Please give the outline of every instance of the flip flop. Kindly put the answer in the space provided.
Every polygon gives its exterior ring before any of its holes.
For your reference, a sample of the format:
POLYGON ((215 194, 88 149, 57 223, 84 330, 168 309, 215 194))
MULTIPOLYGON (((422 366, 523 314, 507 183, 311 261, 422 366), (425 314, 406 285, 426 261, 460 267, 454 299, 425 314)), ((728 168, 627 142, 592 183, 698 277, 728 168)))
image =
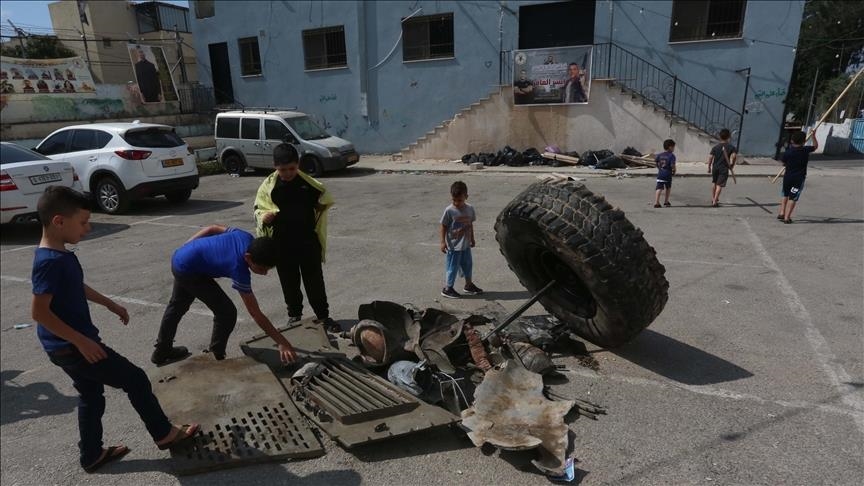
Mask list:
POLYGON ((126 455, 130 452, 129 448, 123 445, 113 446, 103 450, 103 454, 95 463, 83 468, 86 473, 91 474, 93 473, 106 464, 118 460, 126 455))
POLYGON ((176 447, 182 443, 182 442, 194 437, 200 428, 200 424, 183 424, 178 431, 172 440, 162 444, 157 444, 158 450, 167 450, 176 447))

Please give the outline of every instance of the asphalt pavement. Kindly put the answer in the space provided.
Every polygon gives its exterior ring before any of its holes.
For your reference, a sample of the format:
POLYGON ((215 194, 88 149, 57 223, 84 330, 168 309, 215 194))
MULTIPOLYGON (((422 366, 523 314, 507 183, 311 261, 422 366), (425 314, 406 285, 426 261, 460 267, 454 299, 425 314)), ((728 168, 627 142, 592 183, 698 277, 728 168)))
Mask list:
MULTIPOLYGON (((703 177, 682 177, 673 183, 672 208, 653 209, 653 181, 646 177, 591 177, 585 184, 623 210, 657 252, 670 284, 668 304, 655 322, 628 345, 610 351, 587 345, 600 367, 595 372, 567 355, 555 358, 568 369, 566 382, 554 386, 559 394, 605 405, 609 413, 596 421, 580 418, 571 424, 580 484, 722 484, 859 485, 864 475, 864 211, 862 166, 855 163, 813 168, 791 226, 776 221, 779 187, 762 177, 743 177, 723 191, 720 208, 709 208, 710 181, 703 177)), ((107 390, 105 444, 125 443, 133 452, 92 476, 77 467, 76 395, 69 379, 42 352, 33 326, 16 329, 17 324, 31 324, 29 275, 38 226, 3 227, 0 237, 2 416, 0 423, 0 481, 5 485, 83 484, 132 486, 158 484, 207 485, 297 484, 304 485, 548 484, 530 467, 531 452, 483 452, 457 433, 444 429, 346 451, 325 438, 327 455, 316 459, 253 466, 186 477, 170 475, 167 453, 156 450, 122 391, 107 390)), ((328 260, 324 268, 332 315, 346 323, 356 318, 358 305, 378 300, 470 311, 495 302, 512 311, 529 297, 499 254, 492 230, 496 214, 542 172, 437 174, 432 171, 389 174, 360 166, 322 179, 337 199, 331 215, 328 260), (448 187, 457 177, 465 181, 478 214, 474 280, 487 291, 483 296, 448 301, 439 295, 444 260, 437 247, 437 223, 448 200, 448 187)), ((175 206, 160 198, 135 204, 128 215, 93 214, 93 234, 76 247, 88 284, 126 306, 132 318, 127 328, 103 307, 90 306, 106 343, 146 369, 162 313, 171 291, 169 260, 172 251, 203 225, 219 223, 252 230, 252 201, 262 175, 242 177, 208 176, 186 205, 175 206)), ((196 303, 181 323, 176 341, 197 353, 207 346, 212 325, 203 304, 196 303)), ((279 325, 288 319, 275 274, 252 278, 262 309, 279 325)), ((229 357, 242 355, 237 343, 259 333, 229 282, 221 282, 240 310, 241 319, 229 345, 229 357)), ((528 314, 545 314, 537 304, 528 314)))

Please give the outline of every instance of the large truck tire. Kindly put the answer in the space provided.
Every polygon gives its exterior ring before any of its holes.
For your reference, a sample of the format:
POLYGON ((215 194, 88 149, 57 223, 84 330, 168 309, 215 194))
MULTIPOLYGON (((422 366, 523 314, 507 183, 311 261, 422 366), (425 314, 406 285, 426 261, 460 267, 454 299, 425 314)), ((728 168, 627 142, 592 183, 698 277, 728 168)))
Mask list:
POLYGON ((598 346, 613 347, 626 343, 649 325, 661 312, 668 298, 668 283, 665 277, 665 268, 657 259, 655 250, 644 240, 643 233, 629 222, 622 211, 614 208, 601 196, 594 194, 582 184, 565 180, 535 182, 503 209, 495 223, 496 239, 506 260, 523 285, 534 294, 554 279, 557 283, 539 301, 551 314, 572 327, 575 334, 598 346))

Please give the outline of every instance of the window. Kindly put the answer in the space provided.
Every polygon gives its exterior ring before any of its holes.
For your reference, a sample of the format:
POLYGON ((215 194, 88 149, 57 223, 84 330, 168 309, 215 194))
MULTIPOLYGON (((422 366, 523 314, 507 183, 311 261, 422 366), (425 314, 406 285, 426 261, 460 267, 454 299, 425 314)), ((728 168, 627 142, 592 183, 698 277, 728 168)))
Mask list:
POLYGON ((288 129, 283 123, 273 120, 265 120, 265 140, 276 140, 283 141, 286 135, 289 135, 290 133, 288 129))
POLYGON ((258 140, 260 137, 260 119, 256 118, 244 118, 241 122, 241 137, 239 138, 250 140, 258 140))
POLYGON ((185 142, 170 128, 147 128, 145 129, 135 129, 127 131, 122 137, 126 142, 135 147, 152 148, 170 148, 182 146, 185 142))
POLYGON ((241 65, 241 75, 246 76, 250 76, 261 75, 262 73, 258 41, 257 37, 250 37, 238 39, 238 46, 240 51, 241 65))
POLYGON ((518 18, 519 35, 518 40, 519 49, 530 49, 569 46, 592 45, 594 40, 595 1, 577 0, 520 6, 518 18))
POLYGON ((737 38, 742 37, 744 16, 746 8, 746 0, 674 0, 669 41, 674 42, 737 38))
POLYGON ((4 165, 13 163, 29 161, 46 160, 50 160, 49 158, 35 152, 13 144, 2 144, 0 147, 0 165, 4 165))
POLYGON ((107 48, 111 48, 112 44, 112 39, 109 37, 103 37, 102 41, 103 43, 103 47, 107 48))
POLYGON ((69 152, 73 152, 100 149, 106 146, 111 139, 112 135, 103 131, 84 129, 77 129, 72 136, 69 152))
POLYGON ((193 4, 195 12, 196 19, 200 19, 207 18, 215 16, 215 0, 193 0, 193 4))
POLYGON ((453 13, 446 13, 412 18, 402 23, 403 35, 403 61, 411 61, 454 57, 453 13))
POLYGON ((186 8, 158 2, 142 2, 134 4, 139 33, 146 33, 164 30, 172 31, 176 28, 179 32, 190 32, 188 18, 188 9, 186 8))
POLYGON ((347 57, 344 30, 344 26, 340 26, 309 30, 303 31, 303 41, 305 64, 305 70, 323 69, 347 66, 347 57))
POLYGON ((66 151, 66 146, 71 130, 65 130, 51 136, 40 144, 38 148, 38 152, 44 155, 53 155, 67 152, 66 151))
POLYGON ((235 139, 239 138, 239 131, 240 119, 238 118, 223 117, 217 119, 216 136, 218 138, 224 138, 235 139))
POLYGON ((328 138, 330 135, 322 129, 312 120, 305 116, 300 117, 288 118, 284 119, 298 135, 302 140, 312 140, 328 138))

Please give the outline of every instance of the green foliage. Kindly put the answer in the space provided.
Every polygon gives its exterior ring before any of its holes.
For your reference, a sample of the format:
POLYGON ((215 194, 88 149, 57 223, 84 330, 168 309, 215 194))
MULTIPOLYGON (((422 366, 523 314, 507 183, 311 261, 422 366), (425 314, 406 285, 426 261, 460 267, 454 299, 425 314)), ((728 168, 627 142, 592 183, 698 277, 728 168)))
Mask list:
POLYGON ((0 52, 4 56, 19 58, 42 59, 50 59, 74 57, 78 54, 64 46, 60 43, 56 37, 50 36, 29 36, 24 39, 24 51, 22 52, 21 44, 17 41, 8 46, 4 46, 0 52))
MULTIPOLYGON (((818 80, 816 84, 816 101, 812 111, 817 114, 828 108, 844 88, 850 79, 845 73, 847 67, 857 61, 856 57, 864 51, 864 1, 830 0, 809 0, 805 3, 804 14, 796 54, 795 65, 787 101, 789 112, 794 114, 797 119, 802 121, 806 115, 814 79, 818 68, 818 80)), ((850 104, 847 113, 854 112, 857 104, 860 87, 855 86, 841 103, 841 107, 850 104)))

